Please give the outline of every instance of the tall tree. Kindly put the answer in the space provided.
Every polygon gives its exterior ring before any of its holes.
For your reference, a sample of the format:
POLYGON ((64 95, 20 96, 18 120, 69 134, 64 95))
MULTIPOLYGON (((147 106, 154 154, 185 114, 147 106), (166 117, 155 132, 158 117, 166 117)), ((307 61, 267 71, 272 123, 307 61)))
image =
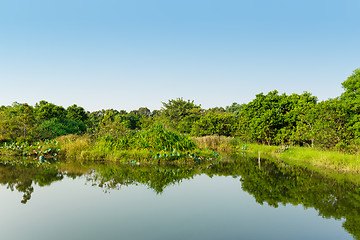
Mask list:
POLYGON ((67 112, 65 108, 61 106, 58 106, 52 103, 49 103, 43 100, 41 101, 35 105, 35 111, 38 117, 43 120, 49 120, 53 118, 56 118, 61 120, 66 118, 67 114, 67 112))
POLYGON ((355 141, 359 144, 360 144, 360 68, 359 68, 354 71, 352 75, 348 77, 348 79, 343 82, 342 85, 345 91, 341 96, 340 99, 344 101, 349 106, 350 110, 350 121, 348 125, 348 131, 353 132, 354 132, 355 141))
POLYGON ((166 103, 162 102, 163 106, 161 110, 161 116, 169 126, 179 131, 184 133, 188 133, 191 131, 191 127, 200 117, 204 113, 200 106, 195 104, 194 101, 187 100, 186 102, 183 98, 178 98, 170 100, 166 103))
POLYGON ((84 122, 88 120, 89 117, 88 116, 86 112, 83 107, 78 106, 75 104, 73 105, 68 107, 67 110, 67 115, 66 117, 71 119, 75 121, 80 121, 84 122))

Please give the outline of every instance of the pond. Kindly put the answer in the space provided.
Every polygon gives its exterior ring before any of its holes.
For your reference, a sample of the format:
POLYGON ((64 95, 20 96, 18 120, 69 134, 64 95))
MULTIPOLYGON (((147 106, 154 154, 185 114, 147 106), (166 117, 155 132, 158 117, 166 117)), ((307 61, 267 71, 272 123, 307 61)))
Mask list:
POLYGON ((318 239, 355 239, 360 237, 360 195, 359 186, 352 182, 326 177, 316 172, 274 161, 263 161, 259 170, 257 159, 236 157, 219 162, 210 162, 175 165, 147 165, 79 163, 71 162, 42 166, 0 166, 0 177, 1 215, 0 222, 2 239, 121 239, 318 239))

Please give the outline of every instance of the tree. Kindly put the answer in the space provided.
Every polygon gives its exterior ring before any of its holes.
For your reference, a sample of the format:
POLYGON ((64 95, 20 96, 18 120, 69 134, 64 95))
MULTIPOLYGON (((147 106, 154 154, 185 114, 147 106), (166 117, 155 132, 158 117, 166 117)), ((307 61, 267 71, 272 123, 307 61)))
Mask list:
POLYGON ((342 84, 342 86, 345 90, 345 92, 341 94, 341 100, 352 101, 360 98, 360 68, 359 68, 355 70, 354 70, 353 74, 346 79, 342 84))
POLYGON ((212 112, 208 112, 206 115, 201 117, 192 127, 191 134, 197 136, 216 135, 221 136, 219 135, 226 136, 232 136, 234 131, 234 129, 236 126, 236 116, 235 116, 231 114, 217 114, 212 112))
POLYGON ((314 136, 313 125, 315 117, 316 117, 313 113, 318 100, 317 97, 313 96, 308 92, 304 92, 304 93, 300 95, 295 93, 287 97, 283 98, 282 105, 285 110, 284 114, 285 120, 285 127, 281 129, 280 134, 278 137, 278 142, 292 144, 301 145, 308 144, 313 146, 314 142, 314 136))
POLYGON ((43 100, 41 101, 35 105, 35 111, 37 116, 42 120, 49 120, 53 118, 61 119, 62 120, 66 118, 67 114, 67 113, 66 109, 61 106, 58 106, 54 104, 46 102, 46 101, 43 100))
POLYGON ((348 131, 348 127, 350 118, 350 110, 348 106, 342 101, 338 99, 330 99, 319 103, 316 107, 316 118, 314 122, 313 129, 315 136, 315 141, 317 145, 323 148, 327 148, 332 149, 340 144, 349 144, 349 142, 353 137, 352 132, 348 131))
POLYGON ((73 105, 68 107, 67 109, 67 113, 66 117, 75 121, 80 121, 84 122, 88 120, 89 117, 88 116, 84 109, 85 108, 80 107, 75 104, 73 105))
POLYGON ((146 107, 140 107, 137 111, 139 116, 142 117, 147 117, 151 116, 151 112, 150 109, 149 109, 146 107))
POLYGON ((161 111, 163 116, 167 118, 172 121, 177 122, 181 121, 183 118, 187 116, 195 113, 195 114, 201 111, 201 109, 200 105, 196 105, 195 106, 194 101, 187 100, 187 101, 183 100, 183 98, 178 98, 175 100, 170 100, 166 103, 162 102, 163 106, 162 110, 161 111))
POLYGON ((50 118, 52 119, 42 121, 39 125, 37 129, 38 135, 39 133, 38 139, 51 139, 60 136, 70 134, 74 134, 83 133, 86 131, 86 127, 84 123, 80 121, 80 122, 75 121, 71 119, 67 119, 61 120, 57 118, 50 118))
POLYGON ((23 125, 21 127, 23 131, 23 137, 22 141, 24 141, 28 140, 27 138, 29 131, 30 133, 34 130, 35 120, 34 110, 33 107, 32 107, 27 104, 21 104, 17 106, 18 108, 18 114, 17 119, 19 123, 19 124, 23 125))
POLYGON ((63 106, 58 106, 52 103, 43 100, 35 105, 35 112, 39 123, 38 124, 37 131, 39 135, 38 138, 42 139, 53 138, 63 135, 69 134, 82 133, 86 131, 86 126, 83 121, 87 120, 88 116, 83 108, 76 105, 69 106, 67 111, 63 106))
POLYGON ((33 108, 27 104, 23 104, 15 102, 12 106, 2 107, 0 111, 0 141, 9 141, 14 140, 21 141, 28 141, 33 139, 34 135, 34 131, 36 123, 33 108))
POLYGON ((205 114, 209 113, 210 112, 217 114, 221 114, 225 113, 225 109, 222 107, 212 107, 214 108, 210 108, 206 110, 205 109, 205 114))
POLYGON ((276 136, 281 128, 285 126, 284 117, 284 113, 286 110, 281 104, 282 98, 286 97, 286 94, 278 95, 278 91, 275 90, 265 95, 262 93, 258 94, 255 99, 251 102, 247 104, 242 107, 241 115, 243 120, 242 125, 240 126, 245 134, 249 135, 252 140, 257 142, 266 143, 270 145, 275 143, 276 136))
POLYGON ((191 127, 200 117, 203 113, 203 111, 199 105, 194 104, 194 101, 187 100, 186 102, 183 98, 178 98, 175 100, 170 100, 166 103, 162 102, 163 106, 161 110, 161 117, 167 125, 183 133, 188 133, 191 131, 191 127))
POLYGON ((346 104, 350 109, 350 117, 349 115, 350 120, 348 126, 348 131, 354 133, 354 138, 355 144, 359 144, 360 142, 360 68, 359 68, 354 71, 352 75, 348 77, 348 79, 343 82, 342 85, 345 90, 345 92, 341 95, 340 99, 346 103, 346 104))
MULTIPOLYGON (((296 94, 289 95, 283 94, 279 95, 275 89, 266 95, 262 93, 258 94, 254 100, 247 104, 242 105, 239 117, 240 124, 239 129, 240 134, 235 134, 242 136, 244 140, 254 141, 269 145, 274 144, 290 144, 301 143, 309 139, 304 139, 304 135, 300 132, 296 132, 298 128, 298 124, 301 123, 301 119, 302 115, 306 110, 314 107, 318 99, 305 91, 302 95, 296 94)), ((305 129, 304 124, 301 129, 305 129)))
POLYGON ((226 112, 231 113, 235 115, 240 115, 241 110, 244 105, 244 104, 241 105, 235 102, 233 103, 232 104, 232 105, 226 107, 226 112))

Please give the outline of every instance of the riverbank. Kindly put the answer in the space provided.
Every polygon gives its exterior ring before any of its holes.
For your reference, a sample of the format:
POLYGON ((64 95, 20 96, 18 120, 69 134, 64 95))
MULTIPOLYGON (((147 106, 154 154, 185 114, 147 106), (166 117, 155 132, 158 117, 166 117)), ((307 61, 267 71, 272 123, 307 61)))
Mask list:
POLYGON ((58 137, 52 140, 39 141, 31 144, 5 143, 0 148, 0 155, 7 156, 22 156, 36 161, 45 162, 48 158, 65 159, 70 159, 83 162, 88 161, 130 162, 134 164, 167 162, 178 163, 182 162, 209 161, 220 158, 220 154, 213 149, 200 149, 190 137, 166 129, 161 125, 157 125, 150 129, 143 131, 132 131, 122 132, 116 135, 107 135, 85 134, 81 135, 71 134, 58 137))
POLYGON ((239 151, 258 155, 260 151, 260 156, 271 157, 285 162, 291 164, 295 165, 299 165, 308 167, 333 170, 338 172, 351 173, 360 173, 360 156, 336 151, 322 150, 307 147, 289 146, 271 146, 255 144, 244 144, 241 146, 237 146, 235 150, 239 151))
POLYGON ((261 156, 261 157, 277 159, 290 164, 313 168, 314 169, 329 169, 337 172, 352 173, 360 173, 360 154, 351 154, 337 151, 323 150, 309 147, 289 146, 272 146, 250 143, 245 143, 236 138, 219 136, 206 136, 204 137, 193 138, 198 147, 205 148, 215 149, 221 152, 229 153, 234 152, 248 154, 258 157, 259 151, 261 156))
POLYGON ((259 151, 263 158, 273 158, 290 164, 321 169, 329 169, 337 172, 352 173, 360 173, 360 154, 350 154, 337 151, 322 150, 308 147, 286 146, 270 146, 250 143, 250 144, 245 143, 236 138, 220 136, 210 136, 191 138, 171 132, 161 127, 147 131, 140 132, 116 138, 112 137, 107 137, 95 138, 90 135, 68 135, 57 138, 51 141, 48 140, 29 145, 4 144, 0 149, 0 154, 10 156, 26 156, 37 159, 41 161, 50 157, 55 158, 59 157, 81 161, 108 161, 117 162, 133 160, 137 162, 168 161, 177 162, 190 161, 215 158, 219 159, 219 155, 225 156, 230 153, 234 152, 258 156, 259 151))

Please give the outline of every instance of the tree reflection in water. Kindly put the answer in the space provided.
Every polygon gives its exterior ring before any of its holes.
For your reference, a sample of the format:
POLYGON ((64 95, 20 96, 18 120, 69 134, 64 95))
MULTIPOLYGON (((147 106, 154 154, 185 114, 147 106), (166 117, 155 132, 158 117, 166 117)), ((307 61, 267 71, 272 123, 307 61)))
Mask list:
POLYGON ((46 167, 26 166, 28 167, 20 166, 0 166, 0 184, 4 185, 12 191, 16 190, 21 193, 23 193, 23 198, 20 203, 26 204, 29 199, 30 201, 31 195, 34 191, 33 185, 36 184, 41 187, 50 185, 52 182, 62 180, 64 175, 58 171, 56 167, 46 167))
POLYGON ((119 189, 123 186, 142 184, 153 190, 157 194, 161 194, 168 186, 179 183, 183 180, 192 178, 197 175, 204 174, 210 176, 226 176, 239 177, 242 189, 252 195, 259 204, 267 203, 271 207, 276 207, 280 204, 302 205, 306 208, 315 208, 323 218, 345 219, 343 225, 344 229, 356 238, 360 238, 360 192, 359 185, 351 181, 345 180, 337 180, 332 177, 326 177, 322 174, 301 167, 291 166, 281 162, 271 161, 262 161, 260 170, 257 159, 238 157, 233 157, 225 161, 196 163, 177 165, 146 165, 112 164, 97 164, 93 162, 85 164, 73 162, 64 163, 59 166, 50 166, 45 168, 14 166, 0 166, 0 183, 13 191, 16 190, 24 194, 21 202, 25 204, 30 199, 34 189, 33 185, 46 186, 55 181, 62 180, 64 176, 75 178, 85 175, 88 182, 95 186, 103 188, 105 192, 119 189))

